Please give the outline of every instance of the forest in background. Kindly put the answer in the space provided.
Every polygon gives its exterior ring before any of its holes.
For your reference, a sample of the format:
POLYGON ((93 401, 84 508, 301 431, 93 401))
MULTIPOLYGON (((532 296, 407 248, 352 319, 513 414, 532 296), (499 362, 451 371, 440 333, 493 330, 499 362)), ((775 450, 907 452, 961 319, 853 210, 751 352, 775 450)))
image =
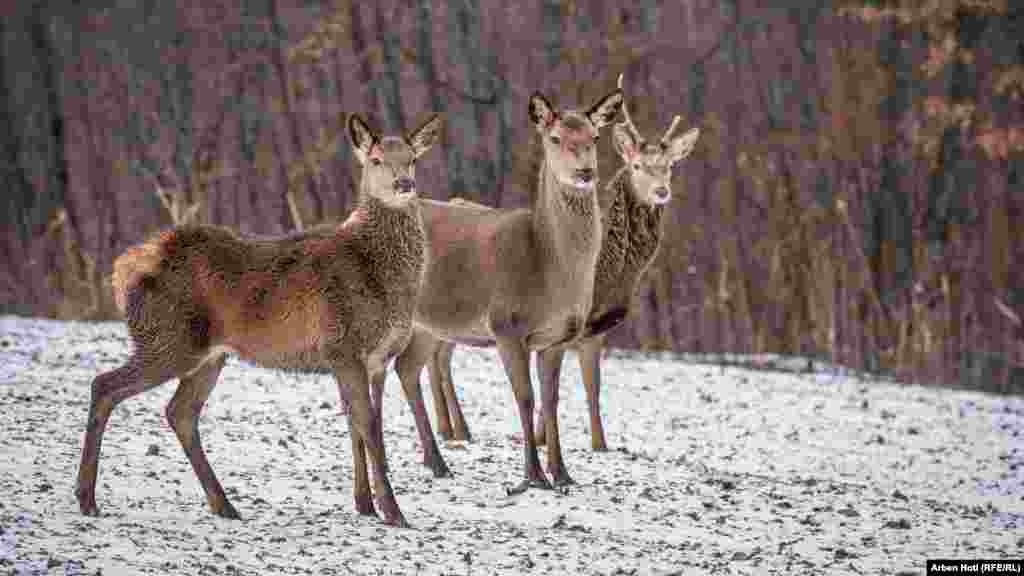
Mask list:
MULTIPOLYGON (((477 1, 227 0, 68 2, 39 0, 0 7, 0 142, 3 148, 0 254, 0 312, 71 319, 115 319, 109 284, 111 260, 128 246, 175 222, 215 223, 259 234, 283 233, 344 217, 351 206, 357 169, 343 128, 346 115, 358 111, 384 132, 406 131, 432 111, 445 114, 443 145, 423 158, 416 172, 420 190, 438 199, 460 196, 498 207, 528 206, 537 157, 526 112, 529 93, 539 89, 560 105, 584 105, 612 89, 621 72, 633 120, 648 137, 662 133, 676 114, 704 130, 694 155, 676 167, 662 250, 638 291, 629 323, 611 336, 612 346, 705 353, 778 353, 814 357, 911 381, 957 385, 999 392, 1024 393, 1024 286, 1022 220, 1024 205, 1024 6, 1004 0, 859 0, 790 2, 784 9, 753 0, 517 1, 492 4, 477 1)), ((601 173, 606 180, 619 165, 607 138, 601 145, 601 173)))

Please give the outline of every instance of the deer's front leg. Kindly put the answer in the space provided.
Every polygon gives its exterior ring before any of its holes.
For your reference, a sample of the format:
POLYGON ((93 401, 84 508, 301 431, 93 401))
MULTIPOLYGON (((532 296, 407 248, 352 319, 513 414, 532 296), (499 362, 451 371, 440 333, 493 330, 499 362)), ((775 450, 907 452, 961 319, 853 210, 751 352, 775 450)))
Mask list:
MULTIPOLYGON (((359 361, 335 361, 334 363, 336 377, 339 381, 339 386, 348 385, 351 401, 350 425, 352 434, 360 436, 372 460, 376 490, 376 503, 387 524, 402 527, 410 526, 400 511, 388 478, 388 469, 382 435, 382 423, 371 400, 369 368, 359 361)), ((354 464, 358 467, 360 455, 354 452, 354 464)), ((359 494, 356 494, 358 508, 359 494)))
POLYGON ((357 369, 347 368, 343 366, 335 368, 336 383, 338 387, 340 399, 349 424, 352 455, 353 461, 353 494, 355 509, 360 515, 376 515, 372 494, 369 482, 366 454, 366 449, 363 437, 358 431, 357 424, 354 419, 353 402, 353 387, 357 385, 359 379, 357 369))
POLYGON ((537 356, 539 376, 541 384, 542 408, 548 453, 548 470, 556 486, 563 486, 575 483, 567 471, 562 458, 557 418, 557 411, 559 396, 559 379, 564 350, 560 348, 556 349, 550 349, 538 351, 537 356))
MULTIPOLYGON (((420 383, 420 374, 424 365, 432 355, 436 342, 432 337, 424 333, 415 333, 406 348, 395 360, 395 369, 398 375, 408 404, 413 413, 424 454, 423 465, 429 467, 436 478, 447 477, 452 475, 439 450, 427 413, 420 383)), ((441 410, 443 403, 438 410, 439 415, 441 410)), ((435 395, 435 406, 437 400, 435 395)))
POLYGON ((541 408, 536 417, 535 436, 536 441, 539 446, 545 445, 547 442, 546 419, 545 412, 547 406, 543 400, 544 396, 543 388, 545 373, 550 369, 544 365, 558 362, 559 372, 564 353, 564 347, 548 348, 547 355, 537 351, 536 358, 537 369, 541 384, 541 391, 542 397, 541 408))
POLYGON ((522 338, 515 337, 499 336, 496 340, 500 356, 507 375, 512 385, 520 417, 524 440, 524 481, 519 485, 508 490, 510 494, 518 494, 531 487, 552 488, 540 466, 533 430, 533 420, 534 402, 529 371, 529 353, 522 338))

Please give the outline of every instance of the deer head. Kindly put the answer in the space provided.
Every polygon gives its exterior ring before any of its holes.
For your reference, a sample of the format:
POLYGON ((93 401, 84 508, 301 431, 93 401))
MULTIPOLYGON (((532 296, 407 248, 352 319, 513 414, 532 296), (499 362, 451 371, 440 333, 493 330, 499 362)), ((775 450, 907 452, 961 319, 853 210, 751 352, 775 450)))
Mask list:
POLYGON ((414 130, 404 137, 390 136, 381 138, 359 115, 351 115, 348 123, 349 135, 357 158, 363 167, 363 173, 360 193, 375 197, 390 204, 403 204, 417 195, 415 180, 415 161, 433 145, 439 137, 441 121, 440 116, 435 114, 414 130))
MULTIPOLYGON (((657 143, 648 143, 638 131, 629 114, 627 106, 623 105, 625 121, 616 125, 613 130, 613 140, 615 149, 624 162, 623 169, 631 180, 632 188, 640 200, 652 204, 663 204, 671 199, 671 178, 673 165, 688 156, 692 151, 700 133, 699 128, 693 128, 682 134, 674 135, 681 120, 680 116, 676 116, 667 131, 657 143)), ((619 75, 619 88, 622 89, 622 75, 619 75)))
POLYGON ((537 91, 531 96, 529 104, 529 115, 532 123, 541 136, 547 165, 560 184, 583 191, 594 190, 597 180, 597 156, 596 143, 600 129, 614 120, 622 104, 622 93, 620 88, 601 98, 585 111, 570 110, 556 111, 545 97, 537 91))

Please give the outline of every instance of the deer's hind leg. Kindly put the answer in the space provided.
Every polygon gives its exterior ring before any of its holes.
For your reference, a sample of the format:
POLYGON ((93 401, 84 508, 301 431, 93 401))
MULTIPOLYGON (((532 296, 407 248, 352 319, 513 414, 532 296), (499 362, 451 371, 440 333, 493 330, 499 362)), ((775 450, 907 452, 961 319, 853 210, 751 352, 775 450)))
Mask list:
POLYGON ((98 462, 104 431, 113 409, 124 400, 160 385, 174 378, 190 374, 207 358, 210 344, 210 326, 207 319, 189 306, 175 300, 173 296, 156 294, 141 288, 129 295, 128 326, 136 349, 125 365, 96 377, 92 383, 90 404, 75 492, 82 514, 96 516, 99 512, 95 499, 95 488, 98 472, 98 462), (170 314, 167 308, 177 308, 184 313, 170 314))
POLYGON ((216 515, 231 519, 240 519, 240 515, 228 499, 207 458, 203 448, 198 427, 199 416, 215 385, 225 363, 224 354, 207 361, 188 374, 181 377, 179 385, 174 395, 166 407, 165 414, 206 494, 210 510, 216 515))
MULTIPOLYGON (((434 408, 437 424, 437 432, 443 440, 454 440, 453 429, 447 396, 444 384, 446 367, 443 363, 444 350, 447 343, 437 342, 427 358, 427 365, 434 403, 434 408)), ((415 375, 418 379, 419 372, 415 375)))
POLYGON ((584 342, 578 349, 578 358, 581 369, 586 392, 590 421, 592 447, 593 451, 603 452, 608 450, 600 410, 600 396, 601 382, 600 355, 604 340, 604 336, 598 336, 584 342))
MULTIPOLYGON (((451 439, 458 441, 471 441, 472 437, 455 390, 451 369, 451 363, 452 355, 455 345, 448 342, 442 342, 441 346, 436 350, 432 362, 432 366, 436 365, 438 379, 443 389, 444 400, 447 405, 446 414, 450 414, 452 431, 451 439)), ((434 374, 432 370, 431 376, 433 385, 434 374)), ((437 400, 437 393, 435 388, 435 403, 437 400)))
POLYGON ((178 363, 164 355, 152 354, 143 349, 135 352, 126 364, 114 370, 100 374, 92 381, 90 404, 75 492, 82 513, 89 516, 98 516, 99 512, 95 499, 95 488, 98 472, 98 463, 104 432, 113 409, 124 400, 165 383, 180 373, 178 363))

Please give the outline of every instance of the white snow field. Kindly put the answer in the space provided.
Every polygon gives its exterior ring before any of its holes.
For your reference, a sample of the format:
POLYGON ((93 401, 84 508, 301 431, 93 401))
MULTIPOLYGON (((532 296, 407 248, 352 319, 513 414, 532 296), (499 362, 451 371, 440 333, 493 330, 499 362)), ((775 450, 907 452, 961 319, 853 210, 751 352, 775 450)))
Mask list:
POLYGON ((73 492, 92 378, 124 361, 129 345, 123 324, 60 322, 7 316, 0 325, 0 574, 218 574, 455 574, 923 574, 926 558, 1020 558, 1024 549, 1024 400, 867 380, 825 368, 803 373, 724 367, 663 357, 613 353, 604 358, 603 410, 610 453, 591 453, 582 383, 574 359, 564 363, 560 416, 567 467, 578 483, 565 493, 537 490, 510 497, 505 493, 522 475, 522 441, 511 389, 493 350, 459 348, 453 370, 475 440, 465 445, 441 445, 455 478, 435 480, 423 466, 413 421, 393 373, 387 383, 385 436, 397 499, 414 530, 393 529, 354 511, 351 493, 351 458, 347 427, 331 377, 280 373, 230 360, 199 424, 209 459, 244 520, 226 521, 209 513, 199 484, 162 414, 175 382, 125 402, 114 412, 104 439, 97 490, 100 518, 80 516, 73 492))

